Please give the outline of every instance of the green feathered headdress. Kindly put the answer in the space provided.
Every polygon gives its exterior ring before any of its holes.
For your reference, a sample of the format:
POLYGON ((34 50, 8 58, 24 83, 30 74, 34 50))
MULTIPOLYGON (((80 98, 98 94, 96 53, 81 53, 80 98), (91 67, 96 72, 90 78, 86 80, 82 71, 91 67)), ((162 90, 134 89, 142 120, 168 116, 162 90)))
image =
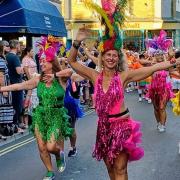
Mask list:
POLYGON ((95 10, 101 17, 101 21, 104 26, 105 24, 105 33, 103 37, 102 38, 102 42, 100 43, 99 50, 102 52, 115 49, 115 50, 119 51, 121 49, 122 45, 122 41, 121 37, 119 33, 119 27, 121 27, 125 19, 125 8, 127 4, 127 0, 101 0, 102 7, 95 3, 90 0, 84 0, 84 3, 86 7, 92 10, 95 10))

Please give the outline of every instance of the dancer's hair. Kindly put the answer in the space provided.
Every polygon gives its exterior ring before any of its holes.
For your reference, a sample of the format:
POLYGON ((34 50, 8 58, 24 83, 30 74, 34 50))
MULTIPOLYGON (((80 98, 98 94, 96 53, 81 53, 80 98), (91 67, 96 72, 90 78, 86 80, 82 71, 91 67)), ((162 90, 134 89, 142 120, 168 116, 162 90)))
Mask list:
POLYGON ((22 51, 21 60, 32 50, 32 47, 27 47, 22 51))

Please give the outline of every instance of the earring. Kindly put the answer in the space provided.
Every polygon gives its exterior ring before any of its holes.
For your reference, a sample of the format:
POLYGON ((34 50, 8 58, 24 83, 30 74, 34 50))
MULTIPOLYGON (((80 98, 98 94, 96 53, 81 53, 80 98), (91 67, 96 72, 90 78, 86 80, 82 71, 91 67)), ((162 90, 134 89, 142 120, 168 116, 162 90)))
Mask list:
POLYGON ((116 71, 120 70, 119 69, 119 64, 117 64, 116 67, 116 71))

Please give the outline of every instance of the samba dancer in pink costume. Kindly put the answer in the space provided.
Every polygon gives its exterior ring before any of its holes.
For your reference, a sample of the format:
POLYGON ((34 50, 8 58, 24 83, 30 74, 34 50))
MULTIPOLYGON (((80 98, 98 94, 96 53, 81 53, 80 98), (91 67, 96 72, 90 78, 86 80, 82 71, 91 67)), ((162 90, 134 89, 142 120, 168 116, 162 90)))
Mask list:
MULTIPOLYGON (((70 55, 68 59, 70 64, 75 71, 82 76, 92 81, 96 88, 95 98, 96 110, 99 117, 98 123, 97 136, 95 150, 93 154, 94 157, 99 160, 103 159, 107 167, 111 180, 115 180, 128 179, 127 172, 127 164, 128 160, 136 160, 140 159, 143 155, 143 150, 137 147, 136 143, 140 142, 140 138, 141 134, 138 130, 139 130, 139 123, 135 122, 129 117, 129 113, 126 106, 125 106, 123 93, 124 89, 129 82, 138 81, 146 78, 153 74, 156 71, 165 69, 175 66, 169 62, 162 62, 153 66, 149 67, 143 67, 143 68, 131 71, 121 71, 121 72, 117 69, 118 63, 122 62, 122 58, 119 53, 116 49, 112 49, 106 50, 102 55, 103 71, 100 73, 81 64, 76 60, 77 55, 77 51, 81 41, 82 41, 86 38, 87 34, 86 29, 81 29, 78 33, 76 39, 73 46, 70 51, 70 55)), ((180 59, 175 63, 180 64, 180 59)))
MULTIPOLYGON (((167 117, 166 110, 167 103, 172 97, 173 99, 173 92, 169 76, 169 72, 168 69, 166 70, 159 71, 153 74, 152 83, 148 86, 148 90, 147 97, 151 99, 153 104, 155 117, 157 122, 157 130, 160 132, 165 132, 165 126, 167 117)), ((164 30, 160 30, 160 34, 158 37, 156 36, 152 39, 147 41, 147 46, 149 49, 149 54, 154 55, 154 59, 157 64, 160 62, 166 61, 164 54, 168 51, 169 47, 172 46, 172 40, 170 39, 166 39, 167 34, 164 30)), ((169 52, 170 54, 170 49, 169 52)))
MULTIPOLYGON (((157 65, 149 67, 144 67, 136 70, 130 71, 124 69, 124 63, 122 53, 120 48, 121 44, 121 40, 116 31, 116 26, 113 30, 113 34, 110 33, 110 29, 106 28, 106 38, 103 43, 103 50, 101 58, 102 62, 103 68, 101 73, 93 69, 87 67, 83 65, 76 60, 77 56, 78 50, 82 41, 83 41, 90 35, 87 30, 83 28, 78 31, 76 38, 70 51, 68 59, 69 63, 75 71, 83 77, 90 80, 95 86, 95 100, 96 110, 99 118, 98 121, 97 135, 95 149, 92 156, 99 160, 103 159, 105 163, 111 180, 127 180, 128 178, 127 167, 128 161, 137 160, 143 157, 143 149, 136 145, 140 142, 141 134, 139 131, 140 124, 132 120, 129 115, 129 112, 125 104, 123 92, 129 82, 134 82, 145 79, 150 76, 156 71, 166 69, 174 66, 175 64, 171 64, 170 62, 163 62, 157 65)), ((176 64, 180 64, 180 59, 178 59, 176 64)), ((115 26, 118 24, 113 21, 113 25, 115 26)))

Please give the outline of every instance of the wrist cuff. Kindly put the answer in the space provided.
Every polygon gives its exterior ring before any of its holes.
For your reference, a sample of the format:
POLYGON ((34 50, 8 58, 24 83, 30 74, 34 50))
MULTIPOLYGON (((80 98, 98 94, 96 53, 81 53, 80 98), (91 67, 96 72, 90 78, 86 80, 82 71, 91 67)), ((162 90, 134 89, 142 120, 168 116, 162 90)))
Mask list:
POLYGON ((82 43, 76 40, 74 40, 73 45, 74 48, 78 50, 81 44, 82 43))
POLYGON ((54 74, 54 78, 57 79, 58 78, 55 72, 54 74))

